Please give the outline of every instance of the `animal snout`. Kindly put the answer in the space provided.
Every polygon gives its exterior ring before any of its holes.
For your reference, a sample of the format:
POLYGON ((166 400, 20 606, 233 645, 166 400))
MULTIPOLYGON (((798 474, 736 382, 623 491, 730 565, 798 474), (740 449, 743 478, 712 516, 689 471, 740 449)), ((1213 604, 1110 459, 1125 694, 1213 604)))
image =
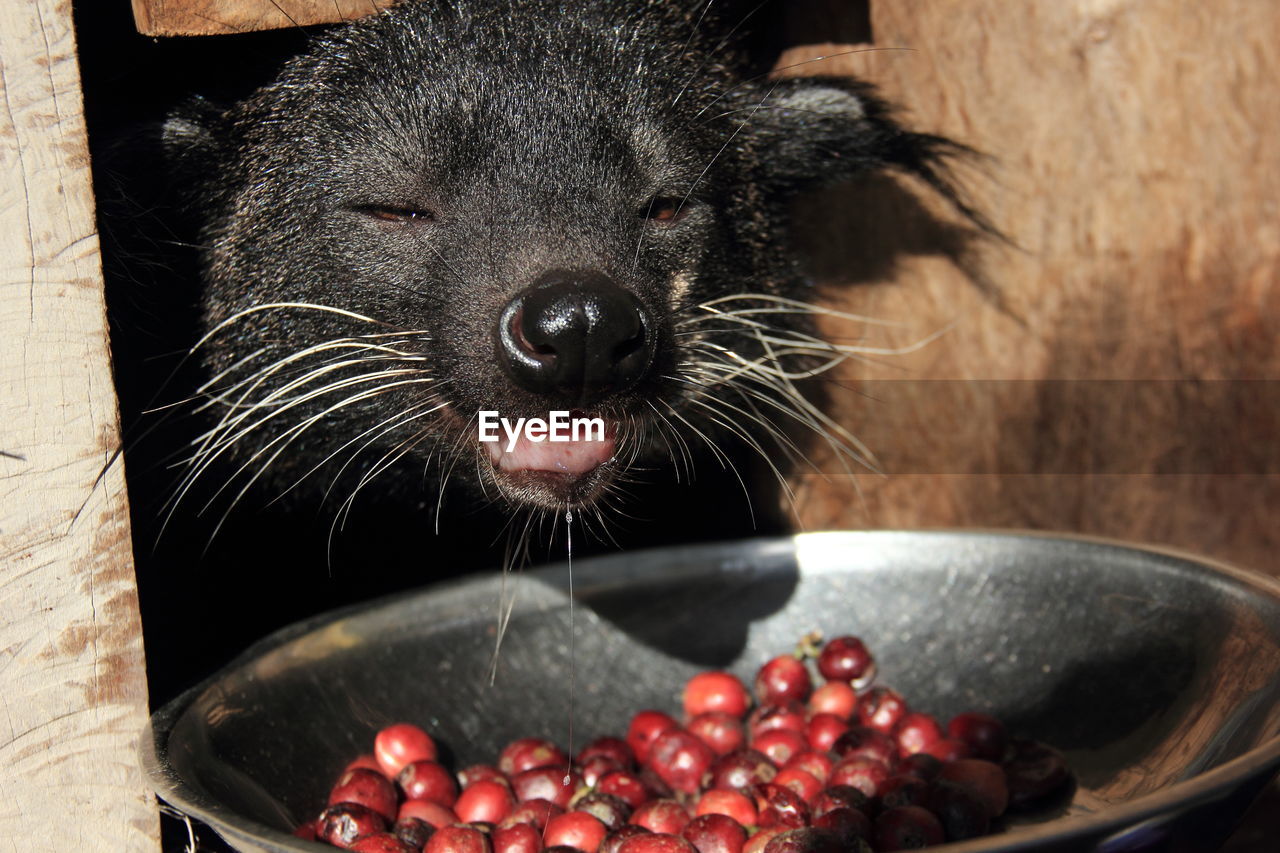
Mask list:
POLYGON ((519 293, 503 308, 497 330, 499 360, 508 376, 523 389, 568 406, 586 407, 609 395, 624 392, 640 381, 653 359, 655 338, 652 320, 638 298, 606 276, 596 272, 553 271, 519 293))

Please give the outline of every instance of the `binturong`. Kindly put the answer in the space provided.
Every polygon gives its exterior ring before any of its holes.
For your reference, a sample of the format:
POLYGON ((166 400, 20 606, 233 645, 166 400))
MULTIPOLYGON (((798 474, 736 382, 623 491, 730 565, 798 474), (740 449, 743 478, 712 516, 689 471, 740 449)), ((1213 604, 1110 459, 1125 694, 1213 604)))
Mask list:
POLYGON ((807 432, 857 464, 861 449, 804 391, 804 381, 856 352, 818 337, 811 288, 788 250, 789 211, 795 195, 883 169, 913 174, 968 213, 946 176, 945 160, 962 149, 941 138, 905 129, 867 85, 842 77, 757 75, 738 48, 734 19, 697 0, 453 0, 404 4, 320 35, 269 84, 228 109, 195 99, 166 122, 163 139, 178 182, 202 220, 200 339, 191 352, 205 374, 189 401, 206 425, 188 450, 175 500, 230 507, 250 495, 321 494, 340 507, 369 491, 419 502, 428 515, 457 490, 510 514, 528 510, 626 513, 629 487, 673 470, 683 479, 706 465, 745 474, 746 459, 780 477, 807 432), (479 440, 482 411, 516 423, 561 414, 603 422, 603 429, 578 440, 479 440))

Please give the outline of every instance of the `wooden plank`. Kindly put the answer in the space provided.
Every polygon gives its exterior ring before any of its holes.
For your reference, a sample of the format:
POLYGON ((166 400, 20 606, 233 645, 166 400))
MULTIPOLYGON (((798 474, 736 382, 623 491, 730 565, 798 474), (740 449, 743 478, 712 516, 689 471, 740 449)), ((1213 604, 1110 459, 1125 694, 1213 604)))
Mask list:
MULTIPOLYGON (((975 0, 872 2, 873 47, 910 49, 859 53, 805 66, 804 71, 853 73, 876 82, 890 99, 906 106, 911 125, 962 140, 993 156, 988 177, 965 170, 974 198, 1020 248, 958 243, 953 218, 919 195, 944 224, 931 224, 917 213, 917 203, 871 187, 873 200, 844 191, 820 199, 798 230, 834 305, 904 325, 876 342, 904 346, 947 327, 942 338, 914 353, 851 366, 839 377, 847 388, 869 380, 955 380, 930 384, 900 382, 896 397, 835 393, 839 419, 857 432, 874 433, 887 478, 860 477, 863 501, 852 500, 848 477, 803 477, 805 527, 984 525, 1052 528, 1171 543, 1275 572, 1280 536, 1273 509, 1280 504, 1280 446, 1272 439, 1280 414, 1275 390, 1256 382, 1249 393, 1269 395, 1245 410, 1199 405, 1215 383, 1280 379, 1280 230, 1275 203, 1280 196, 1280 5, 1237 0, 1193 7, 1173 0, 1091 0, 1046 4, 975 0), (980 262, 1000 298, 984 294, 940 248, 949 245, 980 262), (1050 379, 1097 380, 1087 405, 1057 405, 1050 379), (865 258, 897 254, 893 268, 872 268, 865 258), (1149 380, 1173 380, 1172 393, 1149 380)), ((818 45, 791 53, 780 65, 843 49, 818 45)))
POLYGON ((194 35, 215 35, 340 22, 364 16, 390 6, 396 0, 132 0, 135 22, 139 33, 154 36, 194 35))
POLYGON ((138 766, 135 747, 147 713, 145 674, 115 402, 108 352, 102 281, 70 3, 64 0, 0 4, 0 379, 0 651, 0 849, 137 851, 158 850, 158 814, 138 766))

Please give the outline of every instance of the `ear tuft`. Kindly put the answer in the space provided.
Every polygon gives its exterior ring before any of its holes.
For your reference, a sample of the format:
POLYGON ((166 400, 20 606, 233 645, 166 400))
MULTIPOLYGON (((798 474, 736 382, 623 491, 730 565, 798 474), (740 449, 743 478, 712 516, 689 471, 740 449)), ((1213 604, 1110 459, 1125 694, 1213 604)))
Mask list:
POLYGON ((205 176, 210 174, 225 145, 225 118, 222 109, 202 97, 194 97, 172 112, 163 124, 161 139, 165 156, 171 171, 180 180, 197 189, 202 187, 205 176))
POLYGON ((999 231, 966 200, 950 170, 949 161, 980 156, 970 148, 942 137, 909 131, 900 125, 888 104, 876 96, 872 86, 849 78, 809 77, 761 83, 735 94, 733 115, 756 154, 763 184, 782 197, 808 189, 832 185, 872 171, 894 170, 912 175, 928 184, 974 225, 995 237, 999 231))

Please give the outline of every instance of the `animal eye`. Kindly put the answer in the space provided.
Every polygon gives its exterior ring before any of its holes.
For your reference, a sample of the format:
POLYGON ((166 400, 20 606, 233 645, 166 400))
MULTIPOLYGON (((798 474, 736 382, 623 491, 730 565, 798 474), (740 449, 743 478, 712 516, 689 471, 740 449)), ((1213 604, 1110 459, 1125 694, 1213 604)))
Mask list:
POLYGON ((688 199, 673 197, 655 197, 641 212, 643 218, 655 223, 670 225, 682 220, 687 214, 692 204, 688 199))
POLYGON ((436 222, 438 218, 436 213, 430 209, 382 205, 363 205, 356 208, 357 211, 371 218, 386 222, 423 224, 436 222))

